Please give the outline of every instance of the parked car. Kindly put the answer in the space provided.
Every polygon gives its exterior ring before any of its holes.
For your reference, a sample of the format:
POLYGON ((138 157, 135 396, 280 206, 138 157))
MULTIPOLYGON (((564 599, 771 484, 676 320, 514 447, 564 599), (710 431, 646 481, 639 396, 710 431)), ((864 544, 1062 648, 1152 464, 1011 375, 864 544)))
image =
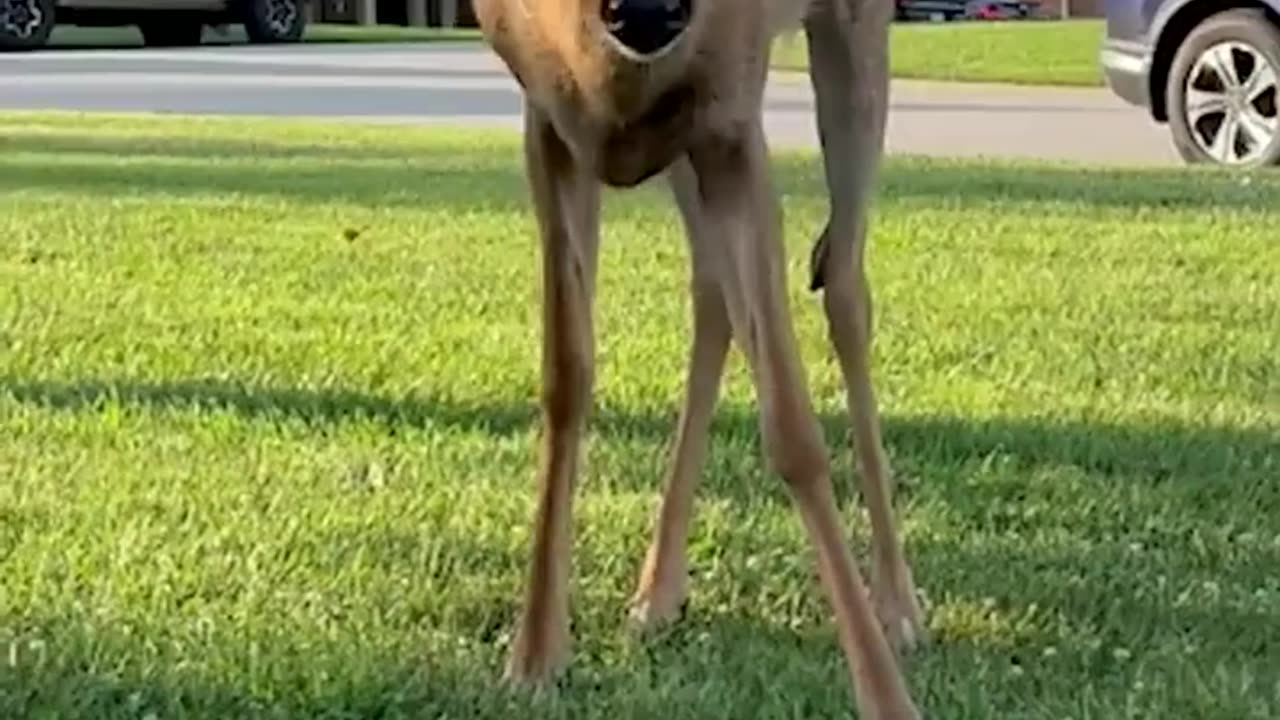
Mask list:
POLYGON ((1027 19, 1032 17, 1036 14, 1037 6, 1024 0, 971 0, 966 6, 964 17, 968 19, 987 20, 1006 20, 1027 19))
POLYGON ((921 20, 937 22, 946 22, 956 20, 1003 20, 1032 18, 1037 15, 1038 3, 1034 0, 896 0, 896 18, 902 21, 921 20))
POLYGON ((1110 89, 1124 100, 1145 108, 1156 121, 1167 124, 1178 152, 1189 163, 1207 163, 1238 167, 1255 167, 1280 164, 1280 115, 1277 111, 1280 76, 1280 0, 1107 0, 1106 8, 1107 29, 1099 58, 1110 89))
POLYGON ((304 0, 0 0, 0 50, 28 50, 44 46, 55 25, 106 26, 137 25, 148 46, 175 46, 200 44, 204 26, 242 24, 251 42, 266 43, 296 42, 302 38, 306 24, 304 0))

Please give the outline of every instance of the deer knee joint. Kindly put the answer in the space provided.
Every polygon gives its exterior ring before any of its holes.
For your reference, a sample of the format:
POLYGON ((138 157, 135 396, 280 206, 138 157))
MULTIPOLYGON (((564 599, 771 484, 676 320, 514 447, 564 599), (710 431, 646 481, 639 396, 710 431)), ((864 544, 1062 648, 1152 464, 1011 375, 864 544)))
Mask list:
POLYGON ((802 419, 791 413, 790 421, 779 417, 766 417, 763 432, 766 454, 773 469, 793 489, 806 487, 829 477, 829 462, 819 427, 815 419, 802 419))

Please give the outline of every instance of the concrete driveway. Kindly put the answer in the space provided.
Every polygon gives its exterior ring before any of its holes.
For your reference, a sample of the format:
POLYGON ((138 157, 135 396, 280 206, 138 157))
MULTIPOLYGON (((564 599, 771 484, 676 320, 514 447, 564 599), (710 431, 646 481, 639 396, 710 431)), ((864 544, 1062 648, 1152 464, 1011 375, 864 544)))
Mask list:
MULTIPOLYGON (((178 50, 79 50, 0 55, 0 109, 59 109, 89 111, 131 111, 317 117, 352 121, 440 123, 518 128, 521 122, 518 88, 487 49, 471 44, 381 45, 215 46, 178 50)), ((1141 110, 1124 105, 1104 89, 1051 89, 900 81, 894 83, 888 144, 890 152, 958 156, 1018 157, 1126 165, 1179 165, 1165 129, 1149 121, 1141 110)), ((779 147, 815 147, 811 93, 804 75, 779 73, 769 84, 766 123, 771 143, 779 147)))

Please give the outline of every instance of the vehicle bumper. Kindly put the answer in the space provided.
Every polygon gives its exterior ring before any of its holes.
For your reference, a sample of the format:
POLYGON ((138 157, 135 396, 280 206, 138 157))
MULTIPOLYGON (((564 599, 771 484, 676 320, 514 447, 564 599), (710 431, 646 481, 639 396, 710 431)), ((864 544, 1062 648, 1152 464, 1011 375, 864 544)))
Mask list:
POLYGON ((1151 63, 1150 52, 1142 45, 1112 41, 1105 41, 1100 51, 1100 62, 1106 81, 1112 92, 1122 99, 1132 104, 1149 108, 1151 100, 1149 82, 1151 63))

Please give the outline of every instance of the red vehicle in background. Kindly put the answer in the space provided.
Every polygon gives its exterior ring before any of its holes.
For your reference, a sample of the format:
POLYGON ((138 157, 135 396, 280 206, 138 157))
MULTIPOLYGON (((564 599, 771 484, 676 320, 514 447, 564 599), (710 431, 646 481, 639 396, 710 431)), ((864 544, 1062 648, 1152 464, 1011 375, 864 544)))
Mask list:
POLYGON ((1019 19, 1030 15, 1030 7, 1024 3, 999 2, 984 1, 969 4, 966 16, 973 19, 990 20, 1019 19))
POLYGON ((1039 4, 1033 0, 896 0, 896 18, 902 21, 911 21, 915 20, 941 22, 960 20, 1006 20, 1029 19, 1039 16, 1039 4))

